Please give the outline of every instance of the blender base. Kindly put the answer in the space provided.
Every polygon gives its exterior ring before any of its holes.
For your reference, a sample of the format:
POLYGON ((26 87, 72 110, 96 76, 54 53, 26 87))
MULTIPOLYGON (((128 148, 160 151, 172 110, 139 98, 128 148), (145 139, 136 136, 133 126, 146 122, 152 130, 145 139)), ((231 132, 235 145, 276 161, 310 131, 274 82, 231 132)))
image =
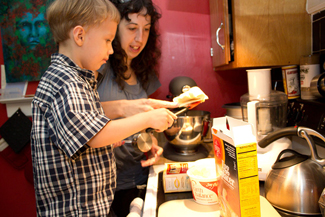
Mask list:
POLYGON ((200 159, 205 158, 209 155, 209 151, 202 145, 199 145, 196 152, 194 152, 186 154, 177 152, 168 142, 166 142, 163 148, 164 149, 163 154, 163 156, 167 159, 174 161, 180 162, 187 161, 194 161, 200 159))

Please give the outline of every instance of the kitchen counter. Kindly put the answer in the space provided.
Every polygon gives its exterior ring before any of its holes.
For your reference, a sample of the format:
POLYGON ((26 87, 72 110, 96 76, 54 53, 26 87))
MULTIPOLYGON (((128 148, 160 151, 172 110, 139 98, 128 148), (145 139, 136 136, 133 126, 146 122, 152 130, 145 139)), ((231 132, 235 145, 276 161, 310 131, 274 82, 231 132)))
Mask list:
MULTIPOLYGON (((150 167, 149 177, 147 185, 147 190, 144 204, 142 217, 156 217, 157 215, 157 206, 161 205, 157 198, 158 193, 159 177, 159 173, 164 170, 164 164, 157 164, 159 165, 154 165, 150 167)), ((264 182, 260 182, 260 189, 261 201, 263 196, 264 202, 264 206, 261 205, 261 208, 266 207, 268 210, 268 212, 272 212, 276 211, 281 217, 306 217, 306 215, 296 215, 288 213, 282 212, 279 210, 272 208, 272 209, 268 206, 271 206, 268 201, 265 205, 265 201, 267 201, 264 196, 264 182)), ((184 199, 189 198, 188 196, 185 198, 181 198, 177 196, 171 194, 170 196, 170 200, 179 199, 184 199)), ((269 216, 264 212, 266 211, 262 211, 262 217, 269 216)), ((321 217, 321 215, 316 215, 318 216, 307 216, 310 217, 321 217)), ((185 192, 190 194, 192 194, 189 192, 185 192)), ((269 217, 274 217, 274 215, 273 215, 269 217)))
MULTIPOLYGON (((167 163, 176 162, 174 161, 166 158, 162 155, 158 161, 154 165, 150 167, 149 176, 147 184, 147 190, 144 204, 143 209, 143 217, 155 217, 156 215, 157 203, 158 184, 159 172, 163 171, 164 169, 165 163, 167 163)), ((210 139, 202 143, 202 145, 208 152, 208 156, 206 157, 214 157, 213 143, 210 139)), ((166 144, 167 140, 163 133, 159 133, 155 135, 158 141, 158 145, 162 147, 166 144)))
MULTIPOLYGON (((154 165, 150 167, 148 183, 147 184, 147 190, 144 204, 143 209, 143 217, 153 217, 157 216, 157 205, 159 206, 161 202, 162 201, 158 202, 157 198, 158 192, 158 187, 159 173, 164 170, 165 164, 166 163, 171 163, 176 161, 174 161, 166 158, 162 155, 158 161, 154 165)), ((213 158, 214 156, 213 143, 210 139, 202 143, 202 145, 208 152, 208 154, 207 158, 213 158)), ((161 133, 157 135, 155 135, 158 140, 158 144, 159 146, 164 147, 167 141, 165 137, 165 136, 161 133)), ((187 193, 191 195, 191 192, 187 192, 187 193)), ((173 196, 175 195, 170 195, 173 196)))
POLYGON ((164 164, 160 164, 158 165, 154 165, 150 167, 149 176, 147 184, 147 191, 146 193, 145 200, 143 208, 143 217, 155 217, 156 215, 157 200, 158 182, 158 174, 159 172, 164 170, 164 164))
MULTIPOLYGON (((161 176, 160 172, 164 170, 164 164, 158 164, 160 165, 155 165, 151 166, 147 186, 147 191, 145 199, 145 201, 143 209, 143 217, 156 217, 158 212, 157 211, 157 206, 161 205, 163 203, 160 201, 158 201, 159 196, 156 196, 160 193, 158 191, 159 185, 159 175, 161 178, 161 176)), ((262 217, 275 217, 277 213, 278 214, 272 206, 267 202, 265 198, 261 196, 261 206, 263 209, 262 213, 262 217)), ((192 192, 180 193, 181 194, 188 194, 183 197, 183 198, 178 195, 174 194, 170 194, 170 198, 172 198, 167 201, 175 200, 179 200, 179 202, 182 198, 184 201, 188 200, 189 196, 192 192)), ((207 207, 203 205, 197 205, 202 207, 204 206, 204 210, 206 211, 211 206, 207 207)), ((191 210, 187 209, 188 210, 184 210, 184 214, 186 211, 191 214, 191 210)), ((261 189, 261 195, 265 192, 261 189)), ((180 205, 184 202, 182 202, 178 204, 180 205)), ((192 199, 190 202, 194 201, 192 199)), ((200 210, 200 208, 197 209, 200 210)), ((177 210, 174 211, 177 212, 177 210)), ((195 211, 198 212, 200 211, 195 211)), ((213 211, 216 212, 218 211, 213 211)))
MULTIPOLYGON (((158 189, 159 173, 164 170, 165 164, 165 163, 176 162, 166 158, 163 156, 161 156, 158 162, 154 165, 150 167, 148 183, 147 184, 147 190, 145 200, 143 207, 143 217, 156 217, 157 215, 157 204, 158 206, 162 203, 160 202, 162 201, 158 202, 157 197, 158 193, 158 189)), ((212 142, 206 142, 202 144, 206 149, 207 149, 209 153, 207 157, 214 157, 213 144, 212 142)), ((283 217, 297 217, 300 215, 294 215, 282 212, 278 210, 275 210, 283 217)), ((264 182, 260 181, 260 196, 264 196, 264 182)), ((164 147, 165 142, 164 138, 159 138, 159 134, 157 138, 158 138, 159 144, 160 146, 164 147)), ((321 217, 321 215, 317 215, 319 216, 314 216, 317 217, 321 217)), ((173 196, 175 195, 171 195, 171 197, 173 196)), ((262 198, 265 199, 264 197, 262 198)), ((180 198, 175 198, 178 199, 180 198)))

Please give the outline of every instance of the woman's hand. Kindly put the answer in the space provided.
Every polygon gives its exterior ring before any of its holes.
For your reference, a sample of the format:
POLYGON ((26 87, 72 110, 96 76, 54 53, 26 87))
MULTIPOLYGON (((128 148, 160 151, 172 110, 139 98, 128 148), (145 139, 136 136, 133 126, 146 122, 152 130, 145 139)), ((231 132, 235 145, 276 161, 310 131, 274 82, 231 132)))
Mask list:
POLYGON ((123 116, 126 117, 131 116, 138 113, 150 111, 154 109, 165 108, 174 108, 178 107, 178 104, 176 103, 163 100, 149 99, 138 99, 136 100, 127 100, 124 105, 123 108, 123 116))
POLYGON ((152 165, 158 161, 160 157, 163 152, 163 148, 162 148, 159 146, 158 145, 157 139, 151 134, 152 142, 153 143, 152 146, 151 150, 148 152, 148 156, 149 155, 147 160, 141 160, 141 166, 143 167, 147 167, 152 165))
POLYGON ((121 100, 109 101, 101 102, 102 105, 105 113, 108 118, 113 119, 124 117, 129 117, 136 114, 149 111, 160 108, 174 108, 178 107, 178 104, 176 103, 163 100, 147 99, 137 99, 133 100, 121 100))
POLYGON ((146 100, 146 103, 152 107, 153 109, 162 108, 176 108, 178 107, 178 103, 162 100, 150 99, 150 98, 146 100))

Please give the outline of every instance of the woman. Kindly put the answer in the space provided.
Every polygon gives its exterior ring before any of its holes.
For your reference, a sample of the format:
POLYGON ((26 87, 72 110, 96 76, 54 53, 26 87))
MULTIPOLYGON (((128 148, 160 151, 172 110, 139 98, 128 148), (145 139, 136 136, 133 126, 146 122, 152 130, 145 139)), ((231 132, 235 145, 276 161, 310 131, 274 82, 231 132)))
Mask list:
MULTIPOLYGON (((151 0, 111 0, 119 10, 121 14, 121 20, 113 44, 114 54, 111 55, 107 64, 100 69, 98 90, 102 103, 121 103, 121 100, 132 100, 135 102, 155 108, 170 102, 148 99, 148 96, 155 92, 161 85, 158 79, 157 66, 161 53, 158 44, 158 39, 159 35, 157 29, 158 20, 161 16, 157 11, 151 0)), ((153 158, 148 159, 144 153, 135 151, 131 144, 127 143, 114 149, 117 165, 117 188, 112 206, 113 212, 118 216, 126 216, 129 212, 129 207, 132 200, 136 197, 140 197, 144 200, 145 190, 145 186, 147 182, 149 169, 148 166, 154 163, 162 153, 162 148, 157 145, 157 140, 152 136, 154 145, 152 150, 153 158)), ((118 117, 126 116, 125 111, 115 116, 118 117)), ((176 107, 171 102, 170 107, 176 107)), ((124 105, 120 108, 127 108, 124 105)))

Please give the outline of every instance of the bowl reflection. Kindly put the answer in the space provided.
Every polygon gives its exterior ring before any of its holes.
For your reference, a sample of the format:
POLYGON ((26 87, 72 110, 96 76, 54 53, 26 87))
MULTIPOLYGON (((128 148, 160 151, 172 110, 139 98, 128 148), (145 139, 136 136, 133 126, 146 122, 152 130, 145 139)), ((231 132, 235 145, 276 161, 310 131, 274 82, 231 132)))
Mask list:
POLYGON ((190 110, 185 113, 177 118, 171 128, 164 131, 164 134, 171 145, 179 152, 196 152, 197 147, 202 143, 204 137, 209 129, 210 116, 210 112, 198 110, 190 110))

